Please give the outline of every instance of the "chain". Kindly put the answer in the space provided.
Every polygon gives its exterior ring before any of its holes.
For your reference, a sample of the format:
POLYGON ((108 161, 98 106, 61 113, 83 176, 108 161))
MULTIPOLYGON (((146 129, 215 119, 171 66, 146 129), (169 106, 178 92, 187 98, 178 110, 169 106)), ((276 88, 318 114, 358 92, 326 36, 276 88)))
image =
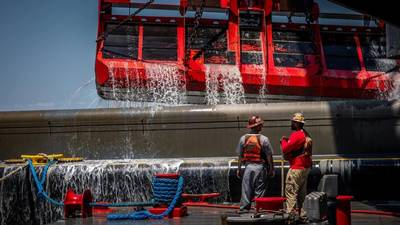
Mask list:
MULTIPOLYGON (((145 9, 155 1, 156 0, 150 0, 147 2, 139 8, 133 13, 131 14, 126 18, 119 23, 110 31, 106 34, 104 33, 97 38, 96 42, 103 40, 107 37, 107 35, 112 33, 119 28, 124 24, 129 21, 131 21, 132 17, 134 17, 138 14, 143 10, 145 9)), ((130 11, 130 6, 129 9, 130 11)))
POLYGON ((200 20, 202 17, 204 9, 205 4, 205 0, 202 0, 200 7, 196 8, 195 16, 194 19, 192 32, 189 39, 186 49, 185 58, 185 62, 188 62, 190 54, 190 49, 191 49, 195 38, 197 38, 198 34, 198 29, 200 25, 200 20))

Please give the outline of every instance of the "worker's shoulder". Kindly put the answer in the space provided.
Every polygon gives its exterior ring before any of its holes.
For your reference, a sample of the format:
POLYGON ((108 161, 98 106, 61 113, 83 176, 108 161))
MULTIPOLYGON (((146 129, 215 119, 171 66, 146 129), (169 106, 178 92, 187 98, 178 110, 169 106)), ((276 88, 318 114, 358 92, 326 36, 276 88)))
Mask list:
POLYGON ((259 136, 260 143, 261 141, 262 143, 265 142, 269 142, 270 141, 268 137, 262 134, 258 134, 259 136))
POLYGON ((302 130, 296 130, 298 131, 293 131, 291 135, 293 137, 301 138, 305 138, 306 137, 306 133, 302 130))

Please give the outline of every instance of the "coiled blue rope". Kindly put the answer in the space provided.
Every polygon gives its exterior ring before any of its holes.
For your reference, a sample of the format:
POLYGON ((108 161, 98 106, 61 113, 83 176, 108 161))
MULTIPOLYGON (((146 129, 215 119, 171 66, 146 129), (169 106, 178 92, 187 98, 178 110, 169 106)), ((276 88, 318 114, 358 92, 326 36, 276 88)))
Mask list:
POLYGON ((153 183, 154 187, 158 188, 160 186, 155 186, 158 185, 169 184, 177 182, 177 186, 176 191, 174 195, 173 195, 169 195, 159 194, 165 197, 168 196, 168 199, 160 198, 163 202, 169 202, 169 197, 173 196, 172 201, 170 201, 170 203, 168 207, 163 213, 159 214, 153 214, 146 210, 138 211, 132 213, 124 214, 109 214, 107 217, 108 220, 117 220, 130 219, 134 220, 155 219, 161 219, 171 213, 180 199, 183 189, 184 181, 183 177, 179 177, 179 179, 174 182, 170 182, 173 180, 171 179, 157 179, 157 177, 153 183))

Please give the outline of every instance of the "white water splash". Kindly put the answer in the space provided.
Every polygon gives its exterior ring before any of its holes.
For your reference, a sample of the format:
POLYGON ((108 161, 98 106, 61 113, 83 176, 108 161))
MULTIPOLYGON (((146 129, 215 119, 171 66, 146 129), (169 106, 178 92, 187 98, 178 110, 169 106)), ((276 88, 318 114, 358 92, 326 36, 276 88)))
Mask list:
POLYGON ((228 65, 224 65, 210 64, 206 66, 206 103, 209 105, 215 105, 219 103, 232 104, 241 104, 246 103, 245 99, 241 73, 236 66, 228 65), (219 92, 222 91, 222 93, 219 92))
POLYGON ((114 67, 114 62, 111 62, 108 64, 108 68, 109 76, 111 80, 112 95, 114 99, 117 99, 116 90, 116 86, 115 81, 116 83, 114 67))
POLYGON ((126 88, 127 90, 125 95, 126 95, 128 102, 129 103, 131 98, 133 98, 131 88, 132 90, 131 86, 131 82, 130 77, 132 74, 130 72, 129 67, 127 62, 125 62, 124 65, 125 76, 126 80, 125 79, 126 84, 126 88))
POLYGON ((388 96, 388 100, 399 100, 400 98, 400 72, 395 72, 391 74, 390 73, 391 78, 393 81, 393 87, 391 91, 388 96))
POLYGON ((267 74, 265 68, 265 66, 261 64, 257 64, 255 68, 261 71, 262 71, 261 76, 261 82, 262 84, 259 90, 259 94, 257 98, 257 101, 260 103, 267 103, 267 97, 268 91, 266 83, 266 78, 267 74))
POLYGON ((183 74, 179 72, 178 68, 176 66, 164 64, 152 64, 148 63, 144 65, 147 77, 147 89, 149 93, 151 101, 176 105, 186 102, 186 89, 185 80, 183 74))
MULTIPOLYGON (((214 200, 220 202, 227 201, 230 194, 229 176, 231 166, 222 158, 205 159, 147 159, 125 160, 89 160, 82 162, 59 164, 53 165, 48 170, 44 187, 49 196, 58 201, 62 201, 67 190, 72 189, 79 195, 85 190, 90 190, 95 202, 108 202, 112 203, 123 202, 140 202, 152 200, 153 194, 151 183, 154 174, 163 173, 178 173, 184 177, 185 181, 184 193, 194 193, 192 194, 220 192, 222 196, 214 200)), ((28 224, 32 221, 37 221, 38 224, 47 224, 63 218, 63 208, 52 205, 36 195, 37 191, 31 177, 27 175, 26 168, 0 184, 0 224, 28 224)), ((15 165, 10 165, 0 171, 0 176, 15 169, 15 165)), ((40 177, 44 167, 36 167, 40 177)))

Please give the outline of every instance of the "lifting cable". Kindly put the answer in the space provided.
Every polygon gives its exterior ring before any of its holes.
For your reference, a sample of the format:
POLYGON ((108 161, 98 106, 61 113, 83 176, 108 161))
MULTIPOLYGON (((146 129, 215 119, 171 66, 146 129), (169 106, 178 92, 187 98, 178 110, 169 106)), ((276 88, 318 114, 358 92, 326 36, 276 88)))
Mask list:
POLYGON ((193 6, 194 11, 195 9, 195 14, 194 19, 192 32, 189 39, 187 44, 186 45, 185 59, 185 63, 186 65, 189 61, 190 55, 190 50, 192 47, 194 40, 197 39, 198 35, 198 31, 200 24, 200 20, 202 17, 204 10, 205 4, 205 0, 202 0, 200 6, 200 7, 195 8, 195 6, 193 6))
MULTIPOLYGON (((129 21, 143 10, 145 9, 152 4, 155 0, 150 0, 147 2, 126 18, 120 22, 110 31, 106 33, 104 32, 97 38, 96 42, 98 42, 105 39, 106 38, 108 34, 110 34, 114 32, 124 24, 129 21)), ((130 11, 130 6, 129 9, 130 11)))
POLYGON ((193 60, 197 59, 203 52, 211 47, 211 44, 215 42, 225 33, 226 33, 227 29, 227 27, 223 28, 222 28, 220 32, 219 32, 214 36, 210 39, 209 40, 205 45, 201 47, 199 51, 193 56, 193 60))

